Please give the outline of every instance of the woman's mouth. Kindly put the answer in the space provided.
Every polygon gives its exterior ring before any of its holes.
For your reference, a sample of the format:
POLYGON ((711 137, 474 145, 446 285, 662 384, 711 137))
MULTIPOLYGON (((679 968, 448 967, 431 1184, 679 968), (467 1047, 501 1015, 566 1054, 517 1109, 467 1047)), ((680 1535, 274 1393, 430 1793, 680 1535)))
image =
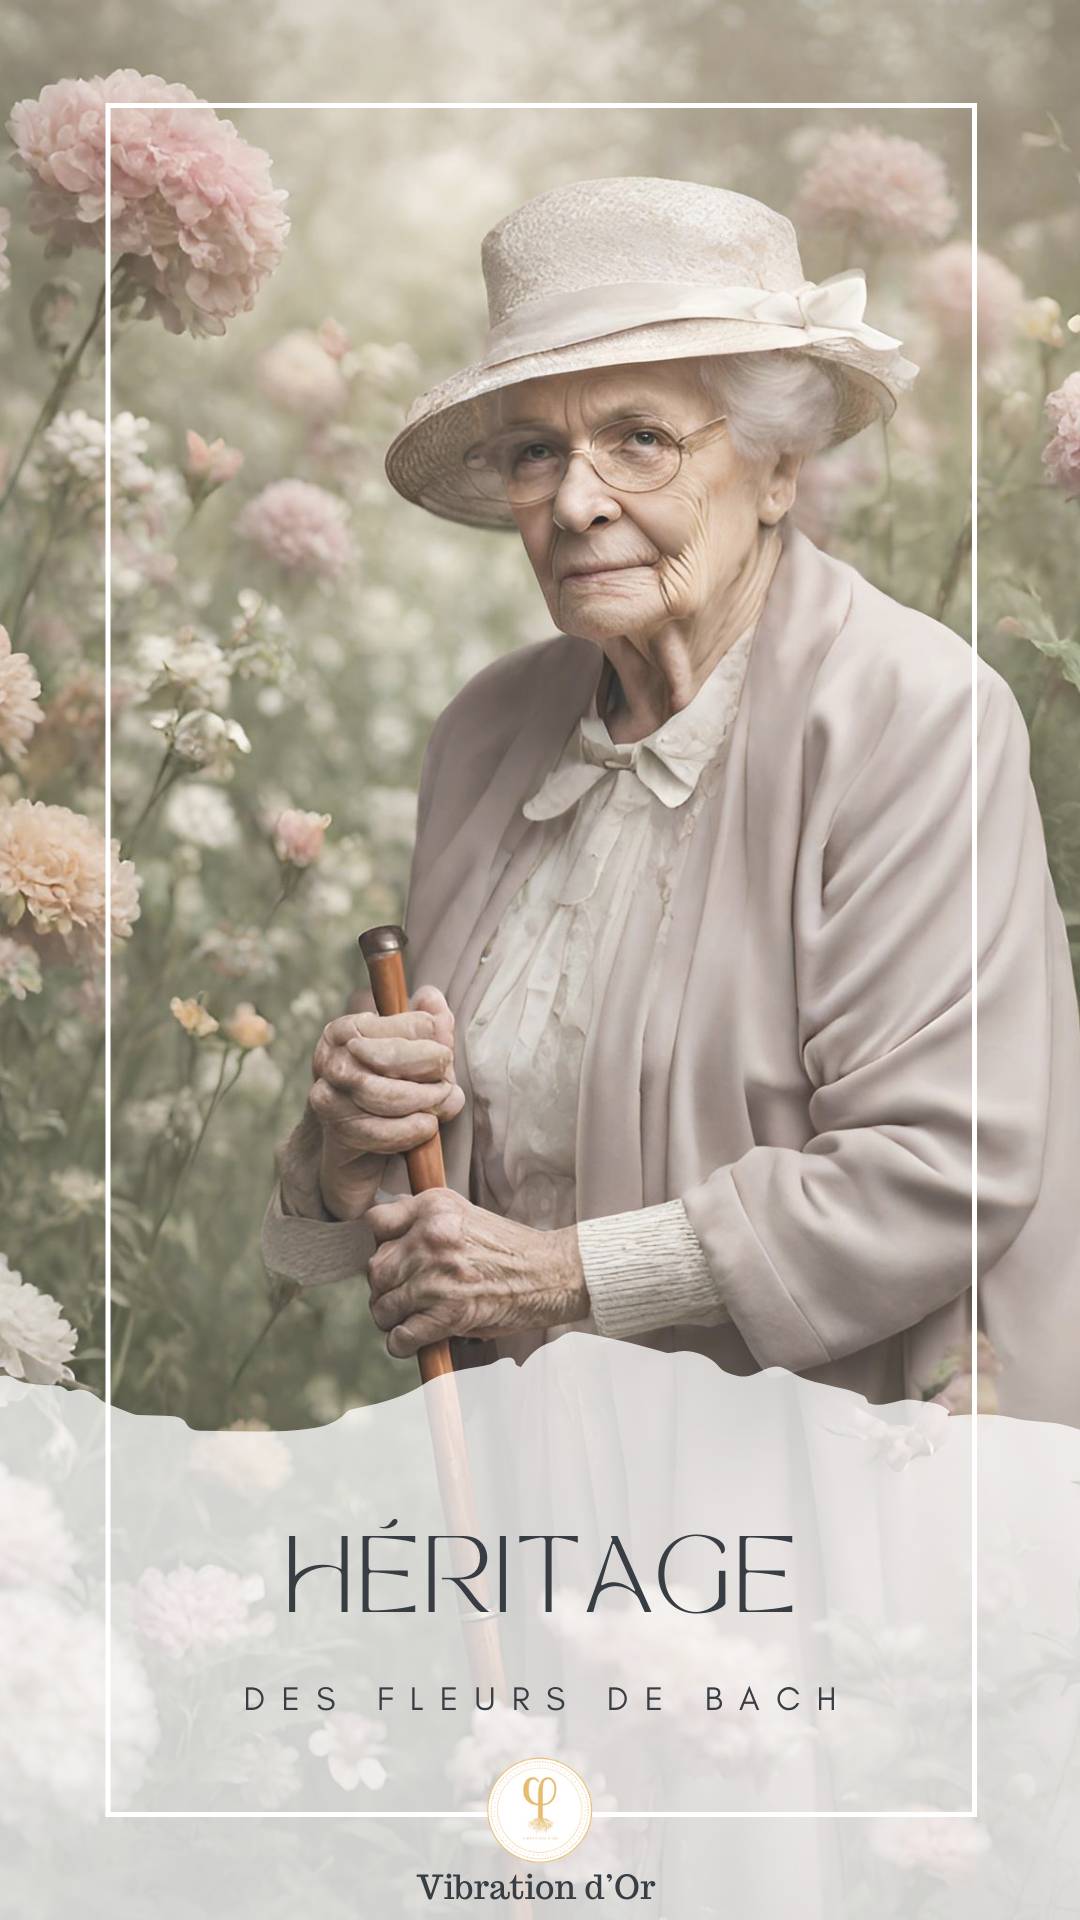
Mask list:
POLYGON ((596 580, 602 581, 624 572, 640 570, 649 563, 639 562, 630 562, 599 567, 584 568, 572 570, 563 576, 563 581, 573 581, 584 582, 596 580))

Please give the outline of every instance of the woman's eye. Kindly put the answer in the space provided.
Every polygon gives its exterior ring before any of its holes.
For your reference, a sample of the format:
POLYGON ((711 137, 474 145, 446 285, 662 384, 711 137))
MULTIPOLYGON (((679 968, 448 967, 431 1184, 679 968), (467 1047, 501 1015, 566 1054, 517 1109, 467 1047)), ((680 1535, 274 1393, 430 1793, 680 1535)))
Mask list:
POLYGON ((522 449, 518 459, 527 461, 540 462, 551 457, 551 450, 547 443, 532 443, 522 449))
POLYGON ((638 429, 633 433, 633 438, 636 443, 643 446, 655 446, 658 441, 658 436, 653 430, 645 429, 638 429))

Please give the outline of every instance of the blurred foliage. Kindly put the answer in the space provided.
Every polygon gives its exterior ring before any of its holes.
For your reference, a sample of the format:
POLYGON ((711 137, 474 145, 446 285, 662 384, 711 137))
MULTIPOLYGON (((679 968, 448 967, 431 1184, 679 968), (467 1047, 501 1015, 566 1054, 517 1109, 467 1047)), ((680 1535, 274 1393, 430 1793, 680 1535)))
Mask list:
MULTIPOLYGON (((155 511, 120 515, 113 544, 114 824, 143 877, 142 917, 114 961, 113 1188, 116 1398, 124 1407, 179 1413, 197 1427, 256 1417, 283 1428, 328 1421, 349 1405, 411 1388, 415 1369, 387 1361, 360 1288, 324 1287, 287 1304, 273 1297, 256 1248, 275 1145, 301 1110, 317 1031, 363 981, 355 934, 401 912, 421 754, 433 719, 468 676, 501 651, 551 631, 517 539, 442 523, 399 500, 382 477, 382 456, 413 393, 475 357, 485 320, 478 240, 509 207, 562 180, 624 172, 679 175, 741 189, 785 210, 824 132, 854 121, 919 140, 945 159, 966 232, 970 120, 956 111, 592 107, 355 111, 230 109, 243 135, 269 152, 294 225, 283 262, 256 304, 218 339, 178 338, 121 313, 113 342, 113 408, 142 418, 155 511), (239 507, 283 476, 313 482, 346 502, 355 558, 336 580, 288 575, 236 535, 239 507), (267 372, 267 351, 332 319, 347 337, 342 403, 316 417, 267 372), (207 773, 168 757, 152 718, 201 704, 229 713, 252 743, 207 773), (168 1010, 171 997, 200 997, 219 1021, 250 1001, 276 1030, 267 1048, 188 1037, 168 1010), (309 869, 288 869, 274 851, 272 822, 285 806, 332 814, 325 852, 309 869), (186 432, 242 450, 240 474, 192 509, 183 475, 186 432), (182 635, 221 648, 217 687, 182 683, 160 661, 182 635)), ((895 19, 839 0, 751 9, 678 0, 656 18, 631 5, 471 8, 468 18, 424 9, 261 8, 256 22, 197 1, 139 14, 114 0, 93 21, 17 10, 10 19, 7 86, 13 100, 60 76, 130 64, 185 81, 212 100, 412 96, 410 53, 422 37, 439 99, 572 100, 623 93, 874 99, 970 98, 979 72, 982 242, 1020 275, 1026 292, 1076 309, 1080 195, 1073 159, 1048 131, 1076 21, 1056 8, 987 5, 966 16, 924 6, 895 19)), ((1075 590, 1076 512, 1041 479, 1042 398, 1078 361, 1076 338, 1055 346, 1017 337, 987 370, 981 398, 983 653, 1011 679, 1026 714, 1055 880, 1074 935, 1080 927, 1075 590)), ((911 253, 866 253, 872 322, 901 335, 923 374, 887 434, 865 434, 806 470, 798 511, 807 531, 898 598, 969 631, 969 372, 964 354, 942 346, 911 253)), ((78 1379, 102 1388, 102 1223, 95 1204, 74 1204, 64 1171, 101 1168, 101 1037, 91 992, 74 969, 54 965, 42 996, 7 1006, 0 1102, 7 1253, 79 1328, 78 1379)), ((103 659, 104 589, 99 534, 90 521, 57 529, 51 504, 25 498, 3 554, 4 596, 50 701, 103 659), (48 547, 28 593, 27 564, 48 547)), ((21 219, 25 186, 11 175, 13 290, 0 300, 0 344, 10 368, 0 431, 9 453, 25 439, 57 360, 43 284, 59 275, 21 219)), ((84 721, 40 730, 24 788, 102 818, 102 761, 84 721)), ((60 263, 85 321, 100 288, 100 255, 60 263)), ((101 354, 91 354, 64 405, 102 413, 101 354)), ((836 235, 804 233, 804 268, 817 279, 842 264, 836 235)))

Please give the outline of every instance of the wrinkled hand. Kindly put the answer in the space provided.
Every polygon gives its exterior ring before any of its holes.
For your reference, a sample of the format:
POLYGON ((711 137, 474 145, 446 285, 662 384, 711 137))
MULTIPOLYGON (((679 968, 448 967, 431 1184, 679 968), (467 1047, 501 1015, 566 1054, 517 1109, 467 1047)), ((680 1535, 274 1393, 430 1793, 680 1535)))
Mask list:
POLYGON ((383 1178, 387 1159, 433 1138, 440 1122, 454 1118, 464 1106, 464 1092, 456 1081, 453 1056, 455 1019, 440 989, 423 985, 412 996, 408 1013, 382 1017, 372 1010, 341 1016, 327 1024, 314 1051, 308 1107, 321 1128, 319 1187, 327 1209, 339 1219, 355 1219, 366 1212, 383 1178))
POLYGON ((488 1212, 452 1190, 439 1188, 370 1206, 365 1216, 379 1244, 369 1263, 370 1310, 377 1326, 387 1334, 386 1349, 394 1357, 404 1357, 450 1336, 489 1338, 514 1329, 545 1327, 586 1318, 590 1309, 575 1227, 541 1231, 488 1212))

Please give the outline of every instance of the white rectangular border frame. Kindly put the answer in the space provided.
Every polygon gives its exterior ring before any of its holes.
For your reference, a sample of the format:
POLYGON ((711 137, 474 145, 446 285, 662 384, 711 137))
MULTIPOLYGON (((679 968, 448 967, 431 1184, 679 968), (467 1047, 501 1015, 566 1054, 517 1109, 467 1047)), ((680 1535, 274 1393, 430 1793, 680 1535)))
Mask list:
MULTIPOLYGON (((978 1312, 977 1187, 978 1016, 977 954, 978 849, 977 848, 978 442, 977 246, 978 247, 978 102, 403 102, 196 101, 172 103, 174 111, 190 106, 218 111, 784 111, 880 112, 956 111, 969 114, 972 254, 970 344, 970 512, 971 521, 972 645, 971 712, 971 979, 972 979, 972 1407, 978 1407, 977 1311, 978 1312)), ((486 1819, 485 1812, 453 1809, 270 1812, 235 1810, 122 1810, 112 1808, 111 1648, 112 1649, 111 953, 105 959, 105 1006, 110 1010, 105 1056, 105 1819, 486 1819)), ((795 1820, 974 1819, 978 1817, 978 1415, 971 1415, 971 1808, 959 1811, 603 1811, 594 1817, 613 1820, 795 1820)), ((111 114, 156 104, 131 101, 105 104, 105 841, 111 841, 111 643, 112 643, 111 513, 112 425, 111 300, 111 114)), ((105 860, 107 926, 111 915, 111 867, 105 860)))

